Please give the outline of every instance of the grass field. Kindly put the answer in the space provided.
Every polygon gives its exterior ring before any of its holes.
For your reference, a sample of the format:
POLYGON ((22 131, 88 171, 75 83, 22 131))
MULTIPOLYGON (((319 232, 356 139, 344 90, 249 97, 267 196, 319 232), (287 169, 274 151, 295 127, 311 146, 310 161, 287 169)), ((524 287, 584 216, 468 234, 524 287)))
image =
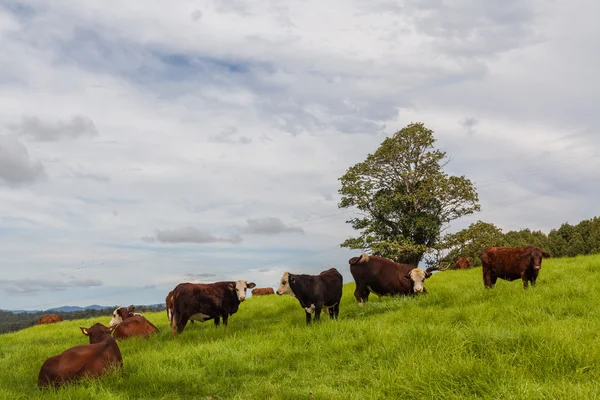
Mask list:
POLYGON ((40 391, 36 386, 39 369, 45 359, 75 345, 88 343, 78 327, 100 322, 108 324, 110 318, 70 321, 44 326, 38 326, 0 337, 0 399, 122 399, 137 398, 160 399, 379 399, 389 398, 434 399, 486 398, 491 399, 588 399, 600 397, 600 256, 570 258, 545 260, 535 288, 524 292, 521 282, 499 281, 494 289, 484 291, 480 269, 439 272, 427 281, 428 294, 415 298, 372 298, 364 308, 359 307, 353 298, 354 283, 345 284, 339 321, 322 320, 319 325, 305 326, 304 313, 295 298, 270 296, 246 300, 229 320, 229 326, 216 328, 212 322, 188 325, 182 335, 172 339, 165 312, 145 314, 161 331, 151 339, 132 339, 119 343, 124 362, 124 371, 95 380, 83 381, 58 390, 40 391))

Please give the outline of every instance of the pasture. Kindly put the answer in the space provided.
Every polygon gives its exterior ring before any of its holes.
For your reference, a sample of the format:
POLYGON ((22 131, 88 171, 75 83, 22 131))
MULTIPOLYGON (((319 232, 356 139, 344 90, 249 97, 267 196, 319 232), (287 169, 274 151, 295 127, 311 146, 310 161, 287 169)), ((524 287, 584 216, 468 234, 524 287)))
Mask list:
MULTIPOLYGON (((78 327, 100 322, 108 324, 110 316, 34 327, 18 332, 0 336, 0 398, 11 399, 189 399, 379 399, 396 398, 429 399, 499 398, 510 399, 587 399, 600 397, 600 269, 600 255, 573 258, 544 260, 536 288, 524 291, 521 281, 507 282, 500 279, 493 290, 484 290, 480 268, 463 271, 447 271, 434 274, 426 283, 429 294, 413 298, 378 298, 372 295, 366 307, 359 307, 353 296, 354 282, 345 284, 338 322, 323 319, 318 325, 305 326, 304 312, 295 298, 268 296, 248 299, 230 319, 228 327, 215 328, 213 322, 189 324, 180 336, 172 338, 165 312, 144 315, 160 329, 159 334, 146 340, 137 338, 119 342, 124 364, 124 373, 114 373, 96 381, 85 380, 58 390, 41 391, 36 386, 39 369, 45 359, 75 345, 89 343, 78 327)), ((349 268, 341 263, 338 269, 349 268)))

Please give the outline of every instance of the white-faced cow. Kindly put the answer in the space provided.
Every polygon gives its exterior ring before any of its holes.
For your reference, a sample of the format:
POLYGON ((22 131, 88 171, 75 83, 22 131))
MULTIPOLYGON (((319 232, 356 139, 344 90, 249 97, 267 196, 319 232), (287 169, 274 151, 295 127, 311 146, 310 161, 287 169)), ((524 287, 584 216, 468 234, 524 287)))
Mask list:
POLYGON ((481 256, 483 279, 485 288, 492 288, 495 284, 498 278, 510 281, 518 279, 522 279, 524 289, 528 289, 528 281, 534 287, 540 270, 543 257, 550 257, 550 254, 536 247, 529 246, 525 247, 506 248, 504 247, 489 247, 484 250, 481 256))
POLYGON ((173 291, 173 310, 171 326, 173 336, 181 333, 189 320, 193 320, 204 322, 213 319, 216 327, 218 326, 222 317, 223 323, 227 327, 228 317, 237 312, 240 304, 246 297, 246 290, 254 288, 256 286, 253 282, 248 283, 244 280, 236 281, 225 281, 207 284, 181 283, 177 285, 173 291))
POLYGON ((134 312, 135 308, 135 305, 131 305, 127 308, 121 306, 116 309, 112 312, 113 317, 109 323, 110 327, 118 325, 119 323, 128 318, 135 316, 142 316, 142 314, 134 312))
POLYGON ((311 323, 312 315, 314 312, 314 322, 319 321, 322 308, 327 306, 331 320, 338 318, 340 301, 341 301, 343 284, 343 277, 334 267, 322 272, 318 275, 296 274, 285 272, 282 277, 279 287, 276 292, 277 295, 289 294, 289 295, 297 298, 301 306, 305 311, 307 325, 311 323))
POLYGON ((421 293, 428 293, 423 282, 432 275, 432 271, 448 269, 437 266, 428 268, 424 270, 415 265, 397 263, 389 259, 377 256, 370 256, 363 252, 360 257, 354 257, 349 260, 350 268, 351 273, 356 283, 356 287, 354 295, 360 305, 368 301, 369 294, 374 292, 377 296, 396 295, 413 295, 421 293))
POLYGON ((83 334, 88 335, 90 344, 81 345, 70 348, 59 354, 49 358, 44 362, 40 370, 38 378, 38 387, 60 386, 68 382, 76 380, 86 376, 91 377, 98 377, 107 373, 113 368, 122 369, 122 357, 118 346, 115 340, 111 335, 112 328, 108 328, 98 322, 89 328, 80 328, 83 334))

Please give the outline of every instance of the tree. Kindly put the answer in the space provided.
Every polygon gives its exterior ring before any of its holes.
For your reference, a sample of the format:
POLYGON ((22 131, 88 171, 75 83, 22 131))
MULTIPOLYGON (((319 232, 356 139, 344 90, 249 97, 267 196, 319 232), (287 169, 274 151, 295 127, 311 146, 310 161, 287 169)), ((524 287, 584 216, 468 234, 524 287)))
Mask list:
POLYGON ((449 222, 460 217, 480 210, 477 193, 471 181, 463 176, 450 176, 441 170, 447 165, 446 153, 434 148, 435 139, 432 130, 428 129, 421 123, 412 123, 384 140, 374 154, 368 154, 366 160, 350 167, 340 179, 341 185, 339 192, 342 196, 338 208, 356 207, 361 215, 348 221, 354 229, 362 231, 358 237, 346 239, 340 246, 353 249, 371 250, 374 254, 390 258, 400 262, 418 264, 426 250, 437 243, 444 226, 449 222))
POLYGON ((445 264, 449 264, 453 265, 459 257, 466 257, 470 258, 472 266, 481 266, 481 261, 480 256, 484 249, 491 246, 506 246, 506 239, 500 228, 496 227, 494 224, 478 221, 467 228, 452 234, 447 234, 443 238, 428 254, 427 264, 432 265, 445 264))

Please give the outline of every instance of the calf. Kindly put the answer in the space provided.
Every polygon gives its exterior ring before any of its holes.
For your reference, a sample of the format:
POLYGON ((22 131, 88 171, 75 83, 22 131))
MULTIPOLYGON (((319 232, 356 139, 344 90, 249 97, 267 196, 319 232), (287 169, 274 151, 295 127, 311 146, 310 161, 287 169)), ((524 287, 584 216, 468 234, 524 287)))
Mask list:
POLYGON ((48 324, 60 322, 64 320, 61 316, 57 315, 51 315, 47 316, 44 316, 38 319, 37 325, 45 324, 48 324))
POLYGON ((511 281, 521 278, 522 280, 524 289, 528 289, 528 283, 535 287, 536 280, 540 271, 543 257, 550 257, 550 254, 536 247, 530 246, 526 247, 516 247, 512 248, 500 247, 489 247, 484 250, 481 256, 484 288, 492 288, 495 284, 498 278, 511 281))
POLYGON ((354 295, 358 303, 361 305, 368 301, 368 297, 371 292, 379 296, 392 295, 412 295, 428 292, 424 286, 424 281, 431 276, 434 270, 444 270, 448 268, 440 268, 439 266, 431 267, 424 270, 415 265, 397 263, 389 259, 377 256, 370 256, 363 252, 360 257, 354 257, 349 260, 350 268, 351 273, 356 283, 356 287, 354 295))
POLYGON ((173 292, 173 310, 171 326, 173 336, 181 333, 189 320, 195 320, 203 322, 213 319, 216 326, 219 326, 221 316, 224 324, 227 327, 228 317, 237 312, 240 304, 246 297, 246 290, 254 288, 256 286, 253 282, 248 283, 244 280, 236 281, 225 281, 208 284, 180 283, 176 287, 173 292))
POLYGON ((98 377, 107 373, 113 368, 122 369, 122 357, 118 346, 115 340, 111 335, 111 331, 115 328, 107 328, 98 322, 89 328, 80 327, 82 333, 88 336, 90 344, 76 346, 66 350, 60 354, 49 358, 42 365, 38 378, 38 387, 59 386, 65 383, 79 379, 85 376, 94 377, 98 377))
POLYGON ((123 320, 114 328, 113 337, 120 340, 135 336, 148 337, 159 332, 156 326, 155 326, 143 316, 139 315, 136 315, 123 320))
POLYGON ((320 320, 321 311, 324 306, 328 308, 330 319, 337 319, 339 314, 339 307, 342 295, 343 281, 342 275, 335 268, 331 268, 316 275, 298 274, 284 273, 276 293, 279 295, 288 294, 297 298, 300 304, 305 310, 307 326, 311 322, 313 312, 315 323, 320 320))
POLYGON ((256 296, 271 295, 275 293, 273 288, 269 287, 267 288, 256 288, 252 290, 252 296, 256 296))
POLYGON ((467 269, 471 268, 471 263, 469 258, 465 257, 459 257, 456 262, 454 268, 455 269, 467 269))
POLYGON ((139 313, 134 313, 135 306, 131 305, 130 304, 129 308, 121 307, 118 308, 113 311, 113 317, 109 323, 110 327, 117 325, 126 319, 135 316, 139 316, 143 315, 139 313))

